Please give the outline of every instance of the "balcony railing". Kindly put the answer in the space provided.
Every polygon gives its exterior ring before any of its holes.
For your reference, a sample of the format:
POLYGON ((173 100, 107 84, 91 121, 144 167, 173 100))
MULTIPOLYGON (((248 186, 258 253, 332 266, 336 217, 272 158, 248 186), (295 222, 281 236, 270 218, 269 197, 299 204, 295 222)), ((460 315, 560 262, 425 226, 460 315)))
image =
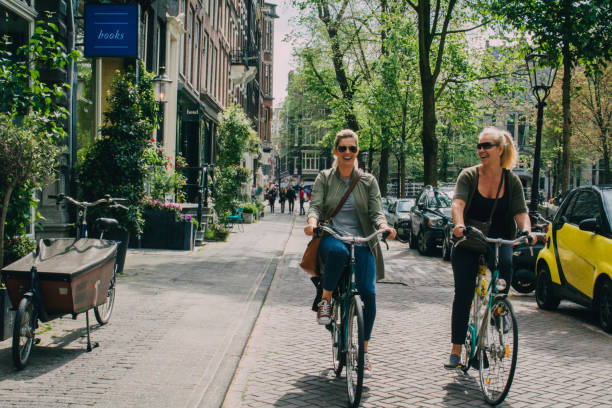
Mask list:
POLYGON ((248 47, 242 49, 234 50, 230 52, 231 64, 234 65, 256 66, 259 64, 259 60, 260 56, 258 51, 253 47, 248 47))

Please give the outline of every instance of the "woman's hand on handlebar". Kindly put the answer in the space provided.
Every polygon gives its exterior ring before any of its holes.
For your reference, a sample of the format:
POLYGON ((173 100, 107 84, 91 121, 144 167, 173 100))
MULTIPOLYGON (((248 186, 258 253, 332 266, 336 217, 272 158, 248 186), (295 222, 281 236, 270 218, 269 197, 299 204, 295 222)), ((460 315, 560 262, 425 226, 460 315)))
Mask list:
POLYGON ((314 234, 314 228, 318 227, 317 226, 317 222, 314 218, 310 218, 308 221, 308 225, 304 227, 304 233, 309 236, 313 236, 314 234))
POLYGON ((457 238, 462 238, 464 235, 465 229, 465 225, 461 224, 458 224, 453 227, 453 229, 452 234, 457 238))
POLYGON ((381 224, 379 227, 379 229, 383 229, 387 231, 388 231, 388 235, 387 239, 395 239, 397 232, 394 228, 392 228, 385 224, 381 224))

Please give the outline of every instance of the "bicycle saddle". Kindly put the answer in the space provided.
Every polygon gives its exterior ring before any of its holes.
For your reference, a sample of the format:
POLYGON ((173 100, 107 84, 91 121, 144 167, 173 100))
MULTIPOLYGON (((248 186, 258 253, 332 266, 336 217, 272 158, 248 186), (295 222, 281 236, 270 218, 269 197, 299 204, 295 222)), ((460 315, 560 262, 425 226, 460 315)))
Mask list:
POLYGON ((107 229, 111 227, 115 227, 119 225, 119 223, 116 219, 112 218, 97 218, 95 222, 99 227, 99 228, 103 230, 107 229))

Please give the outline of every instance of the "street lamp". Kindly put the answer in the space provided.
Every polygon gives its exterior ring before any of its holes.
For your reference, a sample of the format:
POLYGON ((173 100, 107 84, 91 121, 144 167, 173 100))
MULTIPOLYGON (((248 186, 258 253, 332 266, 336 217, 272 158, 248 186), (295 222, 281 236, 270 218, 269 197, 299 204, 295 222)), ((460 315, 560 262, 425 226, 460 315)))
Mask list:
POLYGON ((557 65, 555 61, 546 54, 538 53, 534 53, 526 56, 526 61, 532 92, 537 101, 536 108, 537 108, 536 137, 534 157, 534 162, 532 172, 532 181, 530 207, 530 213, 535 213, 538 211, 539 196, 539 182, 540 168, 541 146, 541 140, 543 117, 543 109, 546 104, 544 101, 549 94, 554 81, 557 69, 557 65))
POLYGON ((166 85, 172 83, 172 81, 167 75, 165 71, 165 66, 160 66, 158 75, 153 79, 155 90, 155 94, 158 101, 162 104, 167 103, 166 96, 166 85))

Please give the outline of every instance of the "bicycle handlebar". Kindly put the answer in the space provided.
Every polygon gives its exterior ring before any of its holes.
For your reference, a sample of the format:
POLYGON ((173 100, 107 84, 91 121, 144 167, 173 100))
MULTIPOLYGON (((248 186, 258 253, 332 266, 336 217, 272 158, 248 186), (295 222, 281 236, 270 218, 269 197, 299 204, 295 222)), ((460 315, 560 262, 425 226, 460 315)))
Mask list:
POLYGON ((88 202, 84 201, 80 202, 69 196, 62 194, 57 195, 49 195, 48 198, 52 199, 56 199, 58 205, 63 199, 74 205, 78 207, 85 208, 94 207, 101 204, 110 204, 109 206, 112 208, 120 208, 128 211, 128 207, 120 204, 117 202, 123 201, 127 201, 127 199, 121 198, 113 198, 107 194, 104 197, 93 202, 88 202))
POLYGON ((383 235, 382 236, 382 240, 388 246, 385 239, 389 236, 390 232, 384 229, 380 229, 374 232, 367 237, 363 237, 347 235, 344 236, 330 226, 322 222, 319 226, 314 228, 315 235, 320 236, 323 231, 328 233, 341 241, 348 243, 359 243, 368 242, 379 234, 383 235))
MULTIPOLYGON (((504 244, 513 245, 519 244, 524 242, 530 244, 530 239, 529 235, 524 235, 517 238, 513 240, 507 240, 500 238, 490 238, 484 235, 484 233, 477 228, 472 226, 466 226, 464 234, 467 238, 479 239, 486 242, 495 244, 500 246, 504 244)), ((455 245, 457 245, 458 241, 455 245)))

